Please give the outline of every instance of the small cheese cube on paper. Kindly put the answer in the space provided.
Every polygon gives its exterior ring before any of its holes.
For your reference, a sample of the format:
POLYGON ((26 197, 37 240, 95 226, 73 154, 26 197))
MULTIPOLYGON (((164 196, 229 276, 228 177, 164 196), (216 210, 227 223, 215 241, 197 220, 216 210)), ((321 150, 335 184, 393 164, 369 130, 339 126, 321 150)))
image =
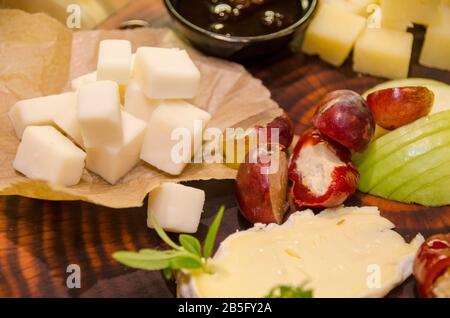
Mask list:
POLYGON ((413 37, 412 33, 397 31, 398 30, 367 28, 358 39, 355 45, 353 59, 353 70, 355 71, 392 79, 406 78, 408 73, 413 41, 413 37))
POLYGON ((430 67, 436 68, 444 70, 450 71, 450 23, 447 25, 445 24, 433 26, 429 26, 426 31, 425 38, 419 60, 420 64, 430 67))
POLYGON ((11 109, 8 114, 16 133, 17 137, 20 139, 26 127, 32 125, 54 125, 54 119, 56 114, 61 110, 72 107, 76 102, 76 94, 72 92, 35 98, 18 101, 11 109))
POLYGON ((116 82, 119 84, 127 84, 130 78, 131 72, 132 55, 131 50, 131 43, 127 40, 110 39, 101 41, 99 47, 97 70, 97 80, 111 80, 116 82))
POLYGON ((75 98, 72 103, 68 104, 64 107, 58 111, 54 118, 54 122, 57 128, 59 129, 80 147, 84 149, 84 145, 80 127, 77 115, 77 104, 75 98))
POLYGON ((209 113, 184 101, 179 100, 163 101, 153 112, 149 121, 140 158, 155 167, 167 173, 174 175, 180 174, 186 165, 202 144, 202 131, 211 117, 209 113), (190 149, 179 149, 185 144, 190 149), (183 140, 182 136, 186 137, 183 140))
POLYGON ((139 157, 144 137, 145 130, 147 123, 123 111, 122 112, 123 145, 117 146, 109 146, 93 148, 87 148, 86 168, 102 177, 104 179, 111 184, 114 184, 133 168, 139 161, 139 157))
POLYGON ((30 126, 25 129, 21 143, 19 145, 13 164, 14 169, 22 173, 27 177, 34 180, 43 180, 53 184, 65 186, 70 186, 78 184, 82 174, 85 163, 86 154, 55 128, 51 126, 30 126))
POLYGON ((156 99, 189 99, 194 97, 197 93, 200 80, 200 72, 190 58, 185 50, 163 48, 145 47, 141 47, 136 52, 134 76, 139 82, 145 95, 149 98, 156 99))
POLYGON ((87 84, 81 87, 78 92, 77 105, 77 114, 85 147, 113 146, 122 144, 122 127, 119 92, 117 83, 112 81, 99 81, 87 84))
POLYGON ((143 93, 139 84, 136 80, 132 79, 126 89, 124 101, 124 110, 129 113, 136 117, 148 122, 152 113, 161 102, 161 100, 156 99, 150 99, 146 97, 143 93))
POLYGON ((336 5, 323 4, 320 8, 317 14, 306 31, 302 49, 307 54, 313 55, 316 54, 325 61, 336 66, 342 65, 348 56, 358 36, 364 28, 366 20, 361 16, 351 13, 336 5))
POLYGON ((160 226, 165 230, 170 232, 185 233, 195 233, 198 228, 205 200, 205 191, 175 183, 164 183, 159 187, 150 192, 148 200, 148 213, 147 224, 149 228, 154 228, 149 215, 152 213, 160 226))
POLYGON ((88 73, 80 76, 76 78, 71 81, 71 86, 72 90, 76 91, 77 90, 82 86, 88 83, 91 83, 97 81, 97 73, 95 70, 94 72, 88 73))

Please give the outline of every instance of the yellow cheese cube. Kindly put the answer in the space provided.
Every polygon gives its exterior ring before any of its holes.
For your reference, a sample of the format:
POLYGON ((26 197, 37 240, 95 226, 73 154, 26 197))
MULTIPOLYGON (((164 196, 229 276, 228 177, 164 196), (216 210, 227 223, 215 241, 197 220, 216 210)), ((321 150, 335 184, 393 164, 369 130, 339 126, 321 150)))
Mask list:
POLYGON ((419 60, 420 64, 427 66, 450 71, 450 25, 441 25, 439 26, 429 26, 427 29, 421 53, 419 60))
POLYGON ((319 3, 333 4, 337 5, 343 8, 347 11, 353 13, 363 16, 367 16, 368 15, 367 8, 370 4, 373 4, 378 3, 378 0, 323 0, 319 3))
POLYGON ((411 21, 407 19, 407 15, 404 8, 405 5, 404 0, 380 0, 380 4, 382 15, 381 23, 381 27, 385 28, 394 29, 400 31, 406 31, 408 27, 412 27, 413 26, 411 21))
POLYGON ((363 29, 365 24, 365 18, 349 12, 336 5, 323 4, 314 18, 306 32, 302 50, 309 55, 318 54, 324 60, 336 66, 341 66, 349 54, 357 37, 363 29))
POLYGON ((450 0, 442 0, 441 6, 439 10, 439 17, 436 21, 431 23, 430 25, 445 25, 448 27, 450 27, 450 0))
POLYGON ((405 20, 418 24, 427 25, 431 24, 440 19, 440 11, 442 0, 380 0, 381 7, 384 15, 388 16, 390 19, 405 20))
POLYGON ((413 41, 413 35, 410 33, 387 29, 365 29, 356 42, 354 50, 353 60, 354 62, 353 67, 354 71, 371 74, 371 75, 395 79, 400 78, 406 78, 408 74, 409 65, 413 41))
POLYGON ((381 21, 381 27, 384 28, 392 29, 400 31, 406 31, 408 28, 413 26, 412 23, 406 20, 402 20, 395 18, 388 17, 383 15, 381 21))
POLYGON ((407 5, 405 6, 405 10, 407 15, 407 19, 417 24, 428 25, 432 24, 439 19, 440 15, 440 10, 441 0, 407 0, 407 5))

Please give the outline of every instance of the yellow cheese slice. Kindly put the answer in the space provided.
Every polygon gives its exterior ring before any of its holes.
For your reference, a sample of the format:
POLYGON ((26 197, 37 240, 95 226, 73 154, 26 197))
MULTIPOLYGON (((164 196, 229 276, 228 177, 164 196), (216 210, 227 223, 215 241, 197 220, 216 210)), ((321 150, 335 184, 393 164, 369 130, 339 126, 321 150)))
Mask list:
POLYGON ((412 263, 416 252, 423 240, 420 234, 409 244, 396 232, 392 230, 394 226, 390 221, 380 216, 377 207, 347 207, 325 210, 316 215, 310 210, 295 213, 282 225, 271 224, 267 226, 259 224, 248 230, 235 233, 223 241, 211 262, 212 273, 190 272, 179 280, 178 293, 180 297, 262 297, 268 294, 271 289, 279 285, 299 286, 305 283, 307 288, 312 288, 314 297, 382 297, 408 277, 412 271, 412 263))

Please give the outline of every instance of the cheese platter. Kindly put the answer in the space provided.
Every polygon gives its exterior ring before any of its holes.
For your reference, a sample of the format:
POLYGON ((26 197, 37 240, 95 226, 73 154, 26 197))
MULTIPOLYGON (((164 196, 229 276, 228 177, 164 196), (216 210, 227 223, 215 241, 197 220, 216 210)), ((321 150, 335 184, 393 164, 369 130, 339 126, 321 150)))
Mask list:
MULTIPOLYGON (((0 257, 4 296, 21 296, 274 297, 297 293, 301 297, 449 297, 449 239, 448 152, 449 73, 440 57, 423 57, 427 68, 417 64, 418 47, 411 42, 407 73, 374 73, 373 65, 357 66, 358 56, 363 50, 370 61, 371 48, 362 35, 351 40, 354 46, 354 67, 343 50, 345 64, 339 68, 326 64, 313 54, 336 66, 342 63, 322 55, 317 33, 326 27, 323 16, 355 14, 364 21, 379 12, 380 7, 359 14, 322 3, 305 34, 303 54, 286 49, 241 63, 268 87, 283 113, 268 95, 263 98, 265 112, 232 113, 233 106, 222 100, 212 107, 207 103, 217 95, 198 98, 205 84, 205 65, 236 70, 234 65, 208 58, 173 38, 162 43, 165 48, 132 39, 141 31, 115 31, 97 36, 93 42, 95 65, 72 77, 65 92, 11 102, 7 115, 16 148, 3 161, 11 160, 14 175, 28 186, 3 180, 3 194, 51 200, 41 201, 12 196, 2 198, 5 213, 0 218, 5 257, 0 257), (208 163, 195 162, 197 153, 214 145, 211 158, 226 161, 216 170, 206 173, 208 163), (83 270, 83 288, 67 288, 69 268, 74 264, 83 270), (231 124, 247 131, 223 136, 208 144, 212 124, 219 125, 219 133, 231 124), (187 145, 174 142, 173 132, 189 135, 187 145), (135 189, 149 195, 145 198, 140 194, 127 201, 120 198, 135 189), (227 150, 235 151, 241 141, 245 149, 229 157, 227 150), (66 113, 55 109, 62 103, 70 106, 66 113), (388 80, 361 73, 405 79, 388 80), (222 103, 229 107, 220 118, 222 103), (95 188, 109 195, 88 192, 95 188), (235 179, 231 180, 192 181, 202 179, 235 179), (190 172, 197 163, 201 165, 198 171, 190 172), (140 176, 149 169, 153 175, 140 176)), ((417 26, 409 33, 418 43, 425 32, 417 26)), ((231 101, 241 106, 246 94, 234 96, 230 90, 231 101)), ((79 42, 92 36, 88 32, 76 35, 79 42)), ((378 53, 388 61, 389 52, 378 53)))

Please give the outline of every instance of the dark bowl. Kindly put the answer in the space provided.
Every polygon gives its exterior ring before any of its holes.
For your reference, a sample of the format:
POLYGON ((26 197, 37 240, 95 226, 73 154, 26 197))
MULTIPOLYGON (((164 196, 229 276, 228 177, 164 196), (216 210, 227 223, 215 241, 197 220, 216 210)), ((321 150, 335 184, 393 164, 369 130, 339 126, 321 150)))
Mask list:
POLYGON ((208 54, 220 57, 236 60, 242 60, 264 55, 275 51, 285 46, 291 42, 294 37, 302 37, 307 25, 308 25, 317 7, 318 0, 300 0, 304 9, 304 14, 298 21, 284 29, 269 34, 254 36, 227 36, 215 33, 194 24, 182 16, 176 10, 178 0, 164 0, 165 5, 172 19, 176 31, 181 35, 192 43, 195 47, 208 54))

